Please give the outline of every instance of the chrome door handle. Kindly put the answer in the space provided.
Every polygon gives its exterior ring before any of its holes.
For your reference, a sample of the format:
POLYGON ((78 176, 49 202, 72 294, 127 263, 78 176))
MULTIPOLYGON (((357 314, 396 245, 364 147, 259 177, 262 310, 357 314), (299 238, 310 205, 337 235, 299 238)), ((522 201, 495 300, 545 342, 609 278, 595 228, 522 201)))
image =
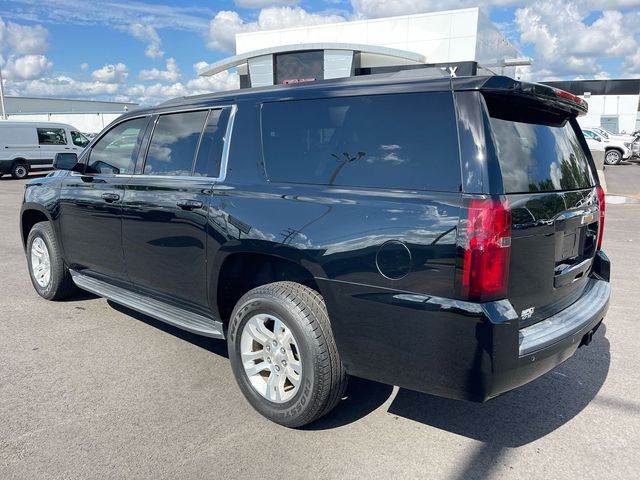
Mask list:
POLYGON ((116 201, 120 199, 120 195, 115 193, 103 193, 101 196, 106 202, 111 203, 116 201))
POLYGON ((184 210, 190 210, 199 209, 203 207, 203 202, 197 200, 185 199, 181 199, 176 202, 177 206, 184 210))

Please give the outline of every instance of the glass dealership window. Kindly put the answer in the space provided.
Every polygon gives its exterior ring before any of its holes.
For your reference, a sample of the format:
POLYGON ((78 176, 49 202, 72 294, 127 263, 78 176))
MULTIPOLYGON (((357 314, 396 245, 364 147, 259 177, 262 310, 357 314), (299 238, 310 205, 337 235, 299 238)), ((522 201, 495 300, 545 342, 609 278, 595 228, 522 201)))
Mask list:
POLYGON ((322 80, 324 77, 324 50, 317 50, 315 51, 310 51, 276 54, 274 59, 275 65, 275 76, 277 84, 298 82, 303 81, 322 80))

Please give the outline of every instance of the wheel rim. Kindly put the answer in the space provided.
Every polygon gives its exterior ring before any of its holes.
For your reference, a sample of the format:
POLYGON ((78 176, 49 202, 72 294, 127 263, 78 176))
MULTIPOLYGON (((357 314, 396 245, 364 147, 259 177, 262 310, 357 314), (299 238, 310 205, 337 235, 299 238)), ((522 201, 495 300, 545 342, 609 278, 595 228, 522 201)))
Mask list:
POLYGON ((22 166, 19 166, 15 168, 15 172, 18 177, 21 177, 26 176, 26 168, 22 166))
POLYGON ((45 242, 40 237, 36 237, 31 246, 31 267, 34 278, 39 285, 44 288, 48 286, 51 276, 51 266, 49 253, 45 242))
POLYGON ((610 151, 612 152, 608 152, 606 156, 606 159, 608 163, 612 164, 617 162, 619 157, 618 153, 614 151, 610 151))
POLYGON ((302 365, 297 342, 290 329, 279 319, 273 315, 259 314, 250 318, 244 326, 240 341, 240 347, 241 359, 244 370, 252 386, 261 396, 274 403, 283 403, 294 397, 298 391, 301 381, 302 365))

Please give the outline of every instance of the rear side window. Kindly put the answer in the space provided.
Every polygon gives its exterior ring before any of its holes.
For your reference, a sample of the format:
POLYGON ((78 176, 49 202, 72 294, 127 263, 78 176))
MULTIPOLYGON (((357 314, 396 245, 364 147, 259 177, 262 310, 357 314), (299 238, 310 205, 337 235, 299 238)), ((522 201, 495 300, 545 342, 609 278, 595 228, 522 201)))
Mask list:
POLYGON ((191 175, 196 151, 208 112, 204 111, 190 112, 163 115, 159 117, 151 138, 144 168, 144 174, 151 175, 162 175, 185 176, 191 175))
POLYGON ((209 115, 207 121, 198 150, 193 174, 197 176, 218 177, 220 173, 221 162, 225 138, 226 128, 230 113, 228 108, 223 110, 212 110, 209 115))
POLYGON ((447 191, 459 191, 461 183, 457 133, 451 93, 418 93, 350 97, 266 103, 262 108, 262 139, 267 176, 271 181, 328 185, 447 191))
POLYGON ((37 128, 38 139, 39 145, 66 145, 67 143, 65 131, 64 129, 56 128, 37 128))
POLYGON ((505 108, 494 103, 507 101, 496 99, 487 101, 491 117, 490 122, 497 155, 502 174, 505 193, 519 193, 570 190, 592 187, 594 182, 588 159, 581 145, 576 132, 567 118, 561 121, 555 116, 547 121, 541 112, 523 108, 505 108))

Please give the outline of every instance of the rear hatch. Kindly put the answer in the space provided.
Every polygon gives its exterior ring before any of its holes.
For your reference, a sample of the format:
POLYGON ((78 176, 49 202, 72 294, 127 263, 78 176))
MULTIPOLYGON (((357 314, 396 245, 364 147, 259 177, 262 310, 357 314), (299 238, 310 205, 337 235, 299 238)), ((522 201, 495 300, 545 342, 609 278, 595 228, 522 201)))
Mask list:
POLYGON ((511 212, 512 228, 507 295, 520 317, 521 327, 527 326, 553 315, 573 303, 585 289, 597 247, 599 220, 599 204, 593 162, 575 119, 578 110, 568 107, 567 98, 555 102, 547 96, 505 94, 500 92, 483 92, 490 119, 490 129, 501 174, 504 192, 511 212))

